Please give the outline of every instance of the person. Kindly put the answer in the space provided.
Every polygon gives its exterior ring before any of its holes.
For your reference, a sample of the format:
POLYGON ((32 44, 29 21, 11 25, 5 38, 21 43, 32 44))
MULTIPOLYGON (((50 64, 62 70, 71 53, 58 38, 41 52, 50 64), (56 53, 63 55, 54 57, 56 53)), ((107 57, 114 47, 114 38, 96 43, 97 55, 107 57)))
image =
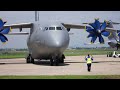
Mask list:
POLYGON ((87 63, 87 69, 90 73, 91 69, 91 65, 93 60, 93 56, 91 54, 91 57, 89 53, 85 58, 85 59, 87 63))

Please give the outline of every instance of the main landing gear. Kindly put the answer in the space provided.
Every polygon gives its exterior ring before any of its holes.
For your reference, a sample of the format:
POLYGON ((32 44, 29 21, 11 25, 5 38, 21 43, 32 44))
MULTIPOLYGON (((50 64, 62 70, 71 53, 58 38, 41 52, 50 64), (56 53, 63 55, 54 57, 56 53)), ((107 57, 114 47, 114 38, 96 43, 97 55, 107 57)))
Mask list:
POLYGON ((31 55, 30 53, 27 57, 26 62, 27 63, 33 63, 34 65, 34 60, 31 55))
MULTIPOLYGON (((61 57, 57 56, 52 57, 50 60, 50 65, 53 66, 53 65, 57 66, 61 63, 64 63, 65 55, 64 57, 64 53, 61 57)), ((31 54, 29 54, 26 59, 26 63, 33 63, 34 65, 34 58, 32 58, 31 54)))

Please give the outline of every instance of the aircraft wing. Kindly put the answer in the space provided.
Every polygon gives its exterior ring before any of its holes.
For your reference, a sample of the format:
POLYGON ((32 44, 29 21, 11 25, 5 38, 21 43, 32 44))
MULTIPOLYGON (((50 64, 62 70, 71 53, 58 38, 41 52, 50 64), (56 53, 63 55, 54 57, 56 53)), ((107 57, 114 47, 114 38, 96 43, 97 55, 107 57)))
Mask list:
MULTIPOLYGON (((87 25, 82 25, 72 24, 68 24, 62 23, 62 24, 65 28, 69 29, 73 28, 71 29, 85 29, 87 25)), ((119 31, 118 30, 113 28, 108 28, 108 26, 105 30, 112 33, 115 32, 119 31)))
POLYGON ((20 29, 20 33, 22 30, 22 28, 32 28, 33 24, 31 23, 19 23, 21 24, 16 24, 6 25, 5 24, 3 28, 11 27, 11 29, 20 29))
MULTIPOLYGON (((120 24, 120 23, 116 22, 112 22, 112 24, 120 24)), ((81 23, 84 24, 92 24, 94 22, 89 22, 91 23, 81 23)), ((103 24, 105 22, 100 22, 100 24, 103 24)), ((108 24, 111 22, 107 21, 108 24)))
POLYGON ((117 29, 111 28, 106 28, 105 30, 109 32, 117 32, 117 29))
POLYGON ((119 30, 112 28, 106 28, 106 31, 110 32, 112 34, 107 38, 110 40, 114 40, 119 41, 119 37, 118 37, 117 33, 119 30))
POLYGON ((75 29, 85 29, 86 27, 86 25, 82 25, 72 24, 68 24, 62 23, 62 24, 65 28, 69 28, 72 29, 70 28, 75 29))
POLYGON ((7 35, 28 35, 30 33, 26 32, 14 32, 6 34, 7 35))

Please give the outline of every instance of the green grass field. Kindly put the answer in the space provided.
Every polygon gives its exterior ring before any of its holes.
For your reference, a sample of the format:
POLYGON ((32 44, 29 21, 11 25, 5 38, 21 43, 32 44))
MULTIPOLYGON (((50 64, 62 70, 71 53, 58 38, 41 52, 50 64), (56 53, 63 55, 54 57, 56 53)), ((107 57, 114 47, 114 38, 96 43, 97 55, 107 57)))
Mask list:
MULTIPOLYGON (((113 50, 107 49, 108 50, 100 49, 73 49, 69 50, 65 50, 65 53, 64 51, 65 56, 76 56, 87 55, 88 53, 92 55, 107 55, 108 52, 113 52, 113 50)), ((12 52, 0 52, 0 59, 5 59, 18 58, 25 58, 26 57, 28 52, 26 51, 20 51, 14 52, 16 51, 12 52)), ((120 53, 120 51, 117 52, 120 53)))
POLYGON ((107 55, 107 52, 110 52, 111 50, 97 49, 80 49, 72 50, 74 49, 70 50, 67 50, 63 53, 67 56, 74 56, 87 55, 88 53, 92 55, 107 55))
POLYGON ((12 52, 1 52, 0 55, 0 59, 6 59, 19 58, 25 58, 27 55, 27 51, 25 52, 21 51, 15 52, 16 51, 12 52))
POLYGON ((47 75, 35 76, 12 76, 8 75, 10 76, 0 76, 0 79, 120 79, 120 75, 59 75, 51 76, 47 75))

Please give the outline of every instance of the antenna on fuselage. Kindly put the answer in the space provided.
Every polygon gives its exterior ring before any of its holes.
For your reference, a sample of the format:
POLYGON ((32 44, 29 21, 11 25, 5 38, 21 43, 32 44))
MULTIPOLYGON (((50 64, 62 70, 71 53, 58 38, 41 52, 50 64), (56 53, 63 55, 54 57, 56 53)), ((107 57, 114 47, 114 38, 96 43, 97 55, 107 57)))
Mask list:
POLYGON ((35 11, 35 21, 39 21, 39 12, 37 11, 35 11))

